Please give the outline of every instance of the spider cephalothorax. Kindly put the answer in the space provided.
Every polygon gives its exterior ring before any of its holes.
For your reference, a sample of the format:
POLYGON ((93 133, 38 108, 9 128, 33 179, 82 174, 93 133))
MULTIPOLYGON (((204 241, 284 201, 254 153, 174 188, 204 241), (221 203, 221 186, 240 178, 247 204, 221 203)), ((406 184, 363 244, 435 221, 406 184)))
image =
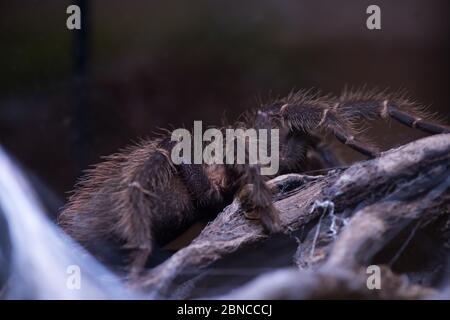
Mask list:
MULTIPOLYGON (((282 230, 277 213, 272 204, 272 191, 266 182, 269 177, 261 175, 259 164, 174 164, 170 156, 174 143, 168 134, 152 140, 144 141, 117 154, 111 156, 88 172, 86 176, 79 184, 59 218, 60 225, 73 237, 99 258, 107 261, 112 253, 117 253, 134 270, 139 271, 144 267, 155 244, 163 244, 174 238, 184 229, 207 214, 213 215, 237 197, 248 217, 260 219, 263 227, 270 233, 282 230)), ((279 129, 279 174, 337 166, 335 158, 323 144, 321 137, 328 132, 334 135, 338 140, 359 152, 370 157, 377 156, 377 150, 368 144, 358 129, 361 120, 371 120, 378 117, 383 119, 392 118, 406 125, 432 133, 450 132, 450 128, 431 121, 424 111, 403 94, 389 94, 383 91, 349 90, 339 96, 323 95, 309 91, 294 93, 249 113, 232 127, 263 129, 279 129)))

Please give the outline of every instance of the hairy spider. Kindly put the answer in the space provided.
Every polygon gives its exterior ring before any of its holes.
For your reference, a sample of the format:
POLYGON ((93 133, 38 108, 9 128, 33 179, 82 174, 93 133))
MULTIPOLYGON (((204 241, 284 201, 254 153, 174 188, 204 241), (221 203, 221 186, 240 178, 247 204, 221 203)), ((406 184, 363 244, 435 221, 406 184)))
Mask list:
MULTIPOLYGON (((111 262, 111 252, 118 253, 131 270, 139 271, 144 268, 155 245, 163 245, 173 239, 194 222, 217 213, 237 196, 247 217, 257 217, 267 232, 278 232, 281 228, 277 213, 272 203, 273 189, 266 183, 267 177, 261 175, 259 165, 237 164, 174 164, 170 156, 174 143, 167 133, 155 139, 143 141, 109 157, 103 162, 88 171, 85 177, 78 183, 65 208, 59 217, 59 223, 67 233, 77 240, 103 262, 111 262)), ((409 100, 404 93, 390 94, 384 91, 346 90, 339 96, 325 95, 310 90, 293 93, 245 115, 234 127, 247 128, 280 129, 280 169, 278 174, 303 172, 310 169, 333 167, 338 162, 322 143, 323 134, 330 133, 347 146, 369 157, 376 157, 377 151, 364 140, 360 131, 355 129, 360 120, 385 119, 392 118, 406 125, 431 133, 449 133, 450 128, 430 121, 427 115, 419 105, 409 100)))

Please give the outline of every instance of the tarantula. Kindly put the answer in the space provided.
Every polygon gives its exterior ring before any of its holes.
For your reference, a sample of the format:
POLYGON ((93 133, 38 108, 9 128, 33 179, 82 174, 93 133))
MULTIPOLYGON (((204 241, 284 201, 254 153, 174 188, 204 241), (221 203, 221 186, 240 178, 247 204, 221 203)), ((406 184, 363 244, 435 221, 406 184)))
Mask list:
MULTIPOLYGON (((265 181, 269 178, 261 175, 259 165, 237 164, 207 165, 185 164, 175 165, 169 157, 174 144, 168 133, 152 140, 147 140, 108 157, 104 161, 88 171, 85 177, 79 182, 59 218, 59 223, 66 232, 104 262, 110 261, 112 252, 117 253, 135 273, 145 267, 155 245, 163 245, 173 239, 194 222, 215 214, 237 197, 247 217, 259 218, 266 232, 279 232, 281 228, 277 213, 272 203, 273 188, 265 181)), ((254 112, 247 113, 243 120, 237 122, 234 127, 280 129, 280 169, 278 174, 303 172, 312 168, 326 168, 336 164, 332 155, 321 142, 324 134, 330 133, 347 146, 369 157, 377 157, 377 150, 366 142, 359 131, 355 129, 359 120, 385 119, 392 118, 408 126, 434 134, 450 132, 449 127, 431 121, 422 108, 401 93, 390 94, 384 91, 346 90, 339 96, 325 95, 310 90, 298 92, 263 106, 254 112)))

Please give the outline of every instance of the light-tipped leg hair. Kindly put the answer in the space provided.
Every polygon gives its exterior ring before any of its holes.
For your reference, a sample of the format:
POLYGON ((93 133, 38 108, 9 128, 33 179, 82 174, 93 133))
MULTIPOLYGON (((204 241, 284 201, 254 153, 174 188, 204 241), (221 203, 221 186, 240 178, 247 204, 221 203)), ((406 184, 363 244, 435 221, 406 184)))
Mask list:
POLYGON ((342 143, 348 146, 358 152, 370 157, 377 157, 378 151, 367 142, 356 138, 356 135, 360 135, 353 125, 353 118, 341 116, 339 109, 335 107, 335 104, 327 98, 323 99, 319 98, 315 99, 304 99, 304 100, 288 102, 280 108, 280 115, 285 123, 290 127, 292 131, 311 136, 317 136, 320 131, 331 133, 342 143))
POLYGON ((416 128, 431 134, 450 133, 450 127, 440 124, 433 120, 431 115, 422 107, 408 98, 404 92, 396 93, 389 93, 386 91, 377 91, 375 90, 369 91, 361 89, 362 90, 352 90, 344 91, 334 104, 334 108, 342 113, 342 117, 353 118, 363 118, 369 120, 379 117, 385 119, 392 118, 403 124, 412 128, 416 128))

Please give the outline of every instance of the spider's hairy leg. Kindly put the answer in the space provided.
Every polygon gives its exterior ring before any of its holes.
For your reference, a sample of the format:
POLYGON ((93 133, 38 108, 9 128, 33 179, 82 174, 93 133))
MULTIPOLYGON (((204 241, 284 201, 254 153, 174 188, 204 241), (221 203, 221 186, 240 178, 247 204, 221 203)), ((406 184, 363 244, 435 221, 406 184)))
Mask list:
POLYGON ((264 178, 260 173, 259 165, 234 165, 231 169, 235 175, 240 176, 238 180, 238 192, 237 197, 239 200, 244 211, 245 216, 250 219, 260 219, 265 232, 274 233, 281 231, 281 225, 277 211, 273 205, 272 201, 273 193, 270 187, 266 183, 264 178))
MULTIPOLYGON (((450 127, 438 124, 425 120, 421 117, 415 116, 411 114, 400 110, 394 106, 388 106, 388 111, 390 116, 401 123, 413 128, 416 128, 431 134, 446 133, 450 133, 450 127)), ((385 104, 390 104, 386 100, 385 104)))
POLYGON ((384 91, 349 90, 342 93, 335 103, 334 108, 340 112, 343 117, 358 118, 363 118, 369 120, 379 117, 383 119, 392 118, 405 125, 433 134, 450 132, 450 127, 437 123, 433 122, 430 116, 421 106, 407 98, 405 93, 388 93, 384 91))
POLYGON ((121 214, 120 220, 116 227, 126 241, 124 247, 131 250, 130 258, 130 273, 133 280, 144 268, 148 259, 152 253, 154 238, 153 240, 152 223, 151 217, 157 212, 162 211, 158 207, 158 201, 155 197, 155 191, 160 189, 161 186, 167 184, 173 173, 173 168, 169 159, 168 152, 163 148, 155 148, 154 152, 144 162, 137 165, 131 178, 128 182, 128 187, 122 200, 124 208, 121 214))
POLYGON ((362 142, 355 138, 357 133, 349 119, 341 117, 331 103, 323 101, 310 101, 307 103, 286 104, 281 107, 280 114, 283 120, 292 131, 301 133, 310 136, 316 136, 320 131, 324 131, 332 133, 339 141, 353 149, 369 157, 377 157, 378 151, 366 142, 362 142))
MULTIPOLYGON (((265 231, 273 233, 281 231, 281 225, 277 211, 272 203, 273 193, 271 187, 266 184, 266 178, 261 173, 261 168, 259 162, 255 163, 251 163, 250 159, 249 148, 245 147, 245 164, 238 164, 235 160, 233 164, 227 164, 226 167, 230 181, 236 183, 237 197, 239 200, 247 218, 254 219, 260 219, 265 231)), ((252 122, 245 124, 252 126, 257 130, 262 129, 266 129, 270 137, 272 127, 271 120, 266 112, 259 111, 255 116, 252 122)), ((270 142, 271 138, 269 137, 267 146, 270 150, 270 142)), ((234 159, 237 160, 237 154, 234 154, 234 159)))
POLYGON ((345 129, 339 126, 334 126, 336 127, 332 128, 333 133, 338 140, 342 143, 348 146, 358 152, 370 158, 374 158, 378 155, 378 151, 377 151, 372 148, 368 147, 363 143, 359 141, 356 139, 351 131, 347 129, 345 129))
POLYGON ((325 169, 333 168, 343 165, 340 160, 321 139, 320 137, 316 136, 301 134, 298 132, 290 132, 281 138, 283 142, 281 143, 280 150, 280 174, 287 173, 303 173, 306 171, 311 171, 315 172, 322 171, 325 169))

